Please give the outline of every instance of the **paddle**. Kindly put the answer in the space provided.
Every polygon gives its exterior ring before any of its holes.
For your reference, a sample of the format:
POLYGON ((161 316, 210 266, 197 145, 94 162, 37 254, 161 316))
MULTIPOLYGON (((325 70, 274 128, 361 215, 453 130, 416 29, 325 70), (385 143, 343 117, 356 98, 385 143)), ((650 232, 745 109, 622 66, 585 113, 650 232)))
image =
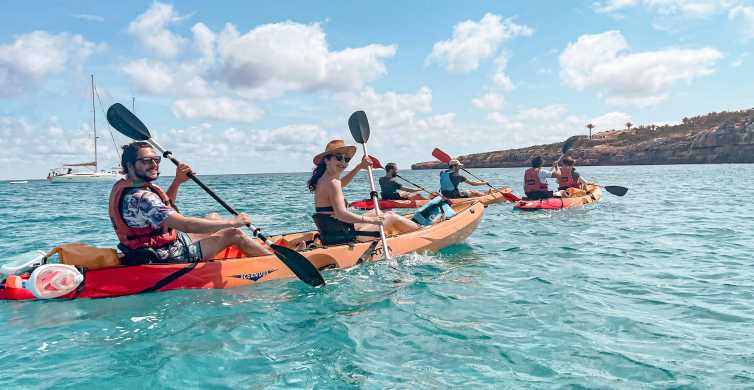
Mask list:
MULTIPOLYGON (((180 165, 179 161, 173 157, 172 153, 163 149, 157 142, 153 140, 147 127, 132 113, 120 103, 115 103, 107 110, 107 119, 114 128, 126 136, 135 140, 148 142, 166 158, 170 159, 175 165, 180 165)), ((324 285, 325 281, 319 271, 301 254, 288 248, 274 244, 257 228, 250 224, 247 224, 253 235, 266 243, 272 249, 274 253, 299 279, 312 286, 324 285)), ((188 173, 189 177, 206 192, 229 212, 235 216, 239 213, 229 205, 209 188, 192 173, 188 173)))
MULTIPOLYGON (((355 141, 363 146, 364 155, 368 157, 367 142, 370 136, 370 129, 367 117, 364 111, 355 111, 349 118, 348 123, 351 134, 355 141)), ((370 196, 373 202, 374 208, 379 216, 380 212, 379 203, 372 171, 372 167, 370 164, 367 168, 371 192, 370 191, 370 196)), ((384 227, 381 223, 379 226, 380 237, 382 241, 385 259, 390 259, 389 248, 384 231, 384 227)))
MULTIPOLYGON (((440 161, 446 164, 452 159, 452 157, 438 148, 435 148, 432 152, 433 156, 440 161)), ((512 193, 508 192, 501 192, 490 184, 485 181, 486 185, 496 192, 500 192, 507 200, 515 202, 521 200, 519 197, 512 193)), ((480 181, 484 181, 466 169, 462 167, 461 169, 476 179, 480 181)))
MULTIPOLYGON (((409 184, 427 193, 432 197, 437 194, 429 191, 421 186, 410 181, 397 174, 396 173, 396 177, 397 177, 405 181, 409 184)), ((372 161, 372 166, 375 168, 384 168, 380 161, 374 156, 370 156, 370 160, 372 161)), ((440 194, 439 196, 449 204, 452 205, 452 200, 440 194)))
MULTIPOLYGON (((559 163, 565 155, 573 146, 580 138, 580 136, 572 136, 563 142, 561 149, 562 153, 558 161, 559 163)), ((594 183, 598 186, 604 189, 608 192, 619 197, 624 196, 628 192, 628 188, 620 186, 604 186, 594 183)))
POLYGON ((628 188, 620 186, 607 186, 597 185, 600 187, 604 189, 608 192, 614 195, 621 197, 625 195, 628 191, 628 188))

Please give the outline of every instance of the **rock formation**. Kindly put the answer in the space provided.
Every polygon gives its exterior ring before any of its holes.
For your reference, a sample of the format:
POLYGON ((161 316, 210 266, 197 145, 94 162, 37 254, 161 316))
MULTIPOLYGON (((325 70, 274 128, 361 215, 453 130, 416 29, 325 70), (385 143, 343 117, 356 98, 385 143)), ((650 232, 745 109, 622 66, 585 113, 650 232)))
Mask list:
MULTIPOLYGON (((641 126, 626 130, 613 130, 595 134, 590 141, 587 136, 580 137, 568 154, 577 159, 578 165, 637 165, 660 164, 725 163, 754 163, 754 109, 740 111, 715 113, 691 118, 684 118, 682 124, 670 126, 641 126)), ((562 143, 555 143, 524 148, 472 154, 458 157, 467 167, 517 167, 528 166, 530 158, 537 155, 543 156, 547 165, 559 157, 562 143)), ((435 161, 412 164, 412 169, 426 169, 445 168, 443 164, 435 161)))

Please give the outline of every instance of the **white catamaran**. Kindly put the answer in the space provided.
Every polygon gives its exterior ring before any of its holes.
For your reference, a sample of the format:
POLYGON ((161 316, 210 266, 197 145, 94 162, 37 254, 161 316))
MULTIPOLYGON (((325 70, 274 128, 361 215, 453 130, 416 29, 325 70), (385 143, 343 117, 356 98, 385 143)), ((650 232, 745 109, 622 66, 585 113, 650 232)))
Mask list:
POLYGON ((108 181, 113 182, 122 177, 118 169, 104 170, 100 170, 98 165, 97 144, 96 115, 95 102, 94 77, 92 74, 91 78, 92 98, 94 157, 94 161, 90 162, 69 164, 65 164, 61 167, 52 169, 47 176, 47 180, 51 183, 91 182, 108 181), (79 171, 74 168, 89 168, 84 171, 79 171))

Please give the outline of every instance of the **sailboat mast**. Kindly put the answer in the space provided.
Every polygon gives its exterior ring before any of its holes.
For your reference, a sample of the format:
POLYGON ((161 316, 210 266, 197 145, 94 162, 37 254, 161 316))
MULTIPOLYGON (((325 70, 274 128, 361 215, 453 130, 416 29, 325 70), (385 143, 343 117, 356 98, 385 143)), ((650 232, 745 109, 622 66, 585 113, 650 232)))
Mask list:
POLYGON ((98 172, 97 145, 96 119, 95 99, 94 84, 94 77, 92 73, 91 78, 91 82, 92 104, 93 122, 94 144, 95 172, 98 172))

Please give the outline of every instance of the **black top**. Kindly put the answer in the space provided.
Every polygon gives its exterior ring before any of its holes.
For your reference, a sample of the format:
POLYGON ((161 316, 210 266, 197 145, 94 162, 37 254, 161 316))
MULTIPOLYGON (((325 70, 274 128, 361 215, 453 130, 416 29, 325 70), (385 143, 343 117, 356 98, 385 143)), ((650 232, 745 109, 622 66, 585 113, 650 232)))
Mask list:
MULTIPOLYGON (((334 211, 333 207, 329 206, 317 207, 315 205, 315 212, 334 212, 334 211)), ((347 208, 349 204, 347 200, 344 199, 346 208, 347 208)))
POLYGON ((379 178, 379 182, 381 189, 381 197, 384 199, 400 199, 400 196, 398 192, 403 186, 393 177, 384 176, 379 178))

